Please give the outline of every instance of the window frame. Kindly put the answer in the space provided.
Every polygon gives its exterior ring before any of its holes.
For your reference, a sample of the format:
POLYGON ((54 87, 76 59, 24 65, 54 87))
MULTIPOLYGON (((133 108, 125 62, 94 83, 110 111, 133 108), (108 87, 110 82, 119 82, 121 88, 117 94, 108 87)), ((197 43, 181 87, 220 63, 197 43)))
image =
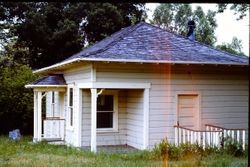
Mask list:
POLYGON ((51 91, 51 117, 55 117, 55 91, 51 91))
POLYGON ((73 130, 74 128, 74 86, 73 84, 69 84, 67 88, 67 123, 66 123, 68 131, 69 130, 73 130), (70 104, 71 100, 70 99, 70 90, 72 90, 72 104, 70 104))
MULTIPOLYGON (((118 91, 116 90, 106 90, 103 92, 98 96, 105 95, 112 95, 113 97, 113 111, 96 111, 97 113, 100 112, 112 112, 113 114, 113 127, 111 128, 97 128, 96 126, 97 132, 101 133, 104 132, 117 132, 118 130, 118 91)), ((97 107, 96 108, 97 110, 97 107)), ((97 120, 97 117, 96 118, 97 120)))

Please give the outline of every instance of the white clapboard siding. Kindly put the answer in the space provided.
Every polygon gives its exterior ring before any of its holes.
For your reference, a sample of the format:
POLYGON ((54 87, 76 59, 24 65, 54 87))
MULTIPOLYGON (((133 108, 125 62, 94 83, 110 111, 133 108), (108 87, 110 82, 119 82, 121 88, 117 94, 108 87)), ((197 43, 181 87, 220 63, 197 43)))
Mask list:
MULTIPOLYGON (((92 66, 89 64, 81 64, 83 65, 74 66, 69 69, 68 69, 63 72, 65 80, 67 84, 76 84, 80 83, 89 82, 91 79, 91 70, 92 66)), ((74 144, 77 137, 77 131, 74 131, 74 128, 67 128, 68 122, 70 120, 67 120, 68 108, 68 102, 67 93, 65 93, 65 99, 64 106, 65 110, 64 114, 66 119, 65 120, 66 128, 65 135, 65 139, 66 143, 73 144, 74 144)), ((78 96, 76 93, 77 91, 75 87, 74 89, 73 104, 76 104, 78 96)), ((78 118, 76 114, 73 114, 73 124, 77 122, 78 120, 78 118)))
POLYGON ((248 113, 248 98, 249 90, 248 86, 249 82, 246 74, 244 75, 239 75, 243 72, 238 71, 234 72, 230 71, 233 67, 219 66, 189 66, 181 65, 167 66, 152 64, 132 64, 128 63, 124 64, 118 63, 111 63, 107 64, 103 63, 96 64, 96 73, 97 81, 102 82, 142 82, 151 83, 150 93, 149 118, 149 143, 151 148, 164 137, 167 137, 170 141, 174 142, 174 132, 173 127, 176 123, 176 101, 177 103, 176 94, 183 92, 190 92, 194 91, 200 93, 201 97, 200 98, 201 102, 200 106, 202 127, 206 123, 211 123, 221 124, 224 128, 231 121, 231 125, 237 125, 242 126, 239 128, 248 128, 248 117, 246 117, 246 113, 248 113), (227 113, 238 112, 240 116, 229 114, 226 121, 225 118, 225 114, 220 113, 227 113), (162 115, 162 119, 157 119, 158 115, 162 115), (160 130, 164 128, 164 132, 160 130), (190 71, 191 75, 187 73, 190 71))
POLYGON ((89 82, 91 78, 91 70, 92 66, 90 65, 81 65, 83 66, 76 67, 68 70, 64 72, 64 77, 66 81, 66 83, 80 83, 89 82))
MULTIPOLYGON (((97 132, 97 145, 101 146, 102 145, 121 145, 126 144, 126 126, 127 126, 126 122, 126 118, 127 114, 125 108, 126 110, 126 105, 125 96, 125 92, 121 90, 120 92, 119 90, 118 101, 118 132, 97 132)), ((91 127, 91 103, 91 95, 89 90, 83 90, 82 97, 82 107, 83 111, 82 120, 82 146, 90 146, 91 132, 90 133, 91 127)))
POLYGON ((136 148, 141 149, 143 145, 143 91, 141 90, 127 90, 127 109, 126 107, 127 113, 127 144, 136 148))

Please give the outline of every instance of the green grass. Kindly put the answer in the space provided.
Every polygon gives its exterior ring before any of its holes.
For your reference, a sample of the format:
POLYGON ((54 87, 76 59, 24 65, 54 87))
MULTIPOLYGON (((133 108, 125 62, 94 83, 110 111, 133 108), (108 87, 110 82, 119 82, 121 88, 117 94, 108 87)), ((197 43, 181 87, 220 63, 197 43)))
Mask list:
MULTIPOLYGON (((100 153, 94 154, 90 152, 76 149, 76 148, 58 145, 50 145, 45 142, 41 142, 36 144, 32 143, 32 137, 25 137, 18 141, 14 141, 10 140, 6 137, 0 136, 0 166, 27 167, 32 167, 30 166, 39 167, 51 166, 56 167, 72 166, 103 167, 138 167, 142 166, 143 167, 152 166, 154 167, 163 166, 164 163, 159 156, 158 158, 154 152, 145 151, 141 151, 125 154, 110 154, 100 153)), ((212 167, 216 166, 220 167, 235 166, 248 166, 247 156, 239 157, 234 157, 227 154, 214 153, 202 157, 202 156, 191 157, 189 156, 184 157, 177 161, 171 160, 168 162, 169 166, 187 167, 192 166, 207 166, 212 167)))

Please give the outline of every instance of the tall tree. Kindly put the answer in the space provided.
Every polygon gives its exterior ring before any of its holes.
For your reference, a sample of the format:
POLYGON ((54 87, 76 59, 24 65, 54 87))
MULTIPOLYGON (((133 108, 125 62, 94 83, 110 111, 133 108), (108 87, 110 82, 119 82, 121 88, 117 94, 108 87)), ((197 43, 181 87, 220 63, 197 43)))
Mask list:
POLYGON ((120 3, 94 3, 58 2, 20 2, 16 3, 12 2, 0 2, 0 23, 11 25, 8 30, 11 37, 16 37, 17 41, 15 47, 20 47, 27 48, 29 54, 23 55, 29 57, 15 57, 27 61, 26 63, 30 64, 32 68, 39 68, 53 64, 64 59, 81 50, 88 43, 94 43, 100 40, 125 26, 131 25, 134 21, 141 21, 145 16, 145 9, 144 4, 120 3))
MULTIPOLYGON (((230 6, 230 10, 233 10, 235 15, 239 15, 238 16, 236 19, 236 20, 240 20, 244 18, 247 14, 248 12, 249 14, 250 5, 246 3, 244 4, 231 4, 230 6)), ((218 4, 217 5, 217 12, 220 13, 224 12, 224 10, 226 10, 229 4, 224 3, 220 3, 218 4)))
POLYGON ((27 89, 23 86, 28 82, 33 80, 37 77, 32 74, 32 70, 29 66, 21 64, 14 59, 13 54, 15 49, 12 43, 7 45, 5 50, 0 52, 0 112, 0 134, 7 134, 9 131, 17 128, 20 129, 22 134, 32 134, 33 120, 33 92, 31 89, 27 89))
POLYGON ((243 46, 242 45, 242 41, 237 38, 238 37, 234 37, 233 36, 232 41, 231 43, 222 43, 221 45, 217 45, 216 48, 217 48, 224 51, 234 54, 239 55, 245 55, 242 51, 243 46))
POLYGON ((215 33, 215 29, 217 26, 216 22, 215 17, 216 12, 209 10, 206 15, 200 6, 198 6, 193 12, 190 4, 176 4, 170 3, 168 4, 162 4, 157 7, 154 12, 153 17, 152 23, 157 25, 161 27, 182 35, 186 36, 186 35, 188 31, 187 22, 191 19, 195 20, 196 26, 196 30, 195 28, 196 36, 196 40, 203 43, 210 45, 214 45, 216 41, 215 33))

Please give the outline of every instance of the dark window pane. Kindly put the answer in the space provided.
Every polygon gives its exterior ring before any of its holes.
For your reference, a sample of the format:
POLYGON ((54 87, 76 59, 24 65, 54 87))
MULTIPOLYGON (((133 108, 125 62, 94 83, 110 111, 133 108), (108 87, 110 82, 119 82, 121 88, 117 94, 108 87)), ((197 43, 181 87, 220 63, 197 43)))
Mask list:
POLYGON ((97 111, 113 111, 113 95, 99 95, 97 99, 97 111))
POLYGON ((97 128, 113 128, 113 112, 97 112, 97 128))
POLYGON ((52 95, 52 103, 55 103, 55 92, 53 90, 52 95))
POLYGON ((70 90, 69 95, 69 106, 73 106, 73 88, 70 88, 69 92, 70 90))

